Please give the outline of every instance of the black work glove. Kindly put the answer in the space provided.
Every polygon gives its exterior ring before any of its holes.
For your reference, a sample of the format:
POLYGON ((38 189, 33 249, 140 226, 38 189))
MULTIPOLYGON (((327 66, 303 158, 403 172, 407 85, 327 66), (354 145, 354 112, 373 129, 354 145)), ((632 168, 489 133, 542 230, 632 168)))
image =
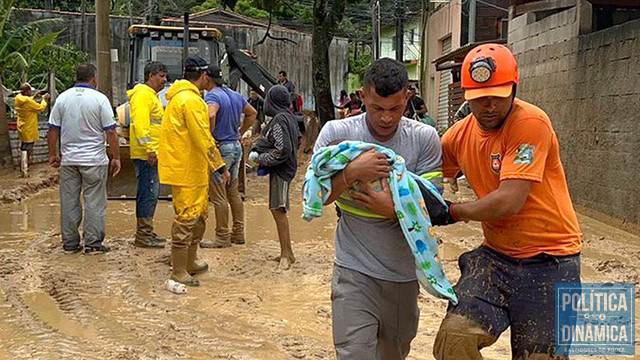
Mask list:
POLYGON ((437 226, 449 225, 455 223, 456 221, 451 214, 449 210, 452 202, 445 200, 446 206, 440 202, 438 198, 431 193, 421 182, 417 182, 427 209, 427 211, 429 214, 432 225, 437 226))

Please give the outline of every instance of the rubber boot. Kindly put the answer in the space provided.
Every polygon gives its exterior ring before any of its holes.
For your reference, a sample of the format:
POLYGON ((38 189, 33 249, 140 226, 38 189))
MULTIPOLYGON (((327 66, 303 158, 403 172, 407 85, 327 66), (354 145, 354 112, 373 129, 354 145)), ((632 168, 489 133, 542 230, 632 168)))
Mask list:
POLYGON ((137 226, 134 243, 135 246, 145 248, 165 248, 165 243, 158 240, 154 237, 153 228, 153 218, 137 218, 137 226))
POLYGON ((152 236, 152 237, 159 243, 165 244, 167 240, 166 237, 161 236, 154 232, 153 231, 152 236))
POLYGON ((229 201, 232 217, 232 222, 233 224, 230 239, 231 243, 239 245, 245 244, 244 231, 244 209, 242 200, 238 188, 239 183, 237 179, 227 187, 227 197, 229 201))
POLYGON ((202 260, 198 259, 197 255, 198 245, 201 241, 203 237, 206 227, 206 218, 202 215, 198 220, 194 228, 192 242, 188 249, 187 272, 191 275, 195 275, 204 272, 208 271, 209 267, 207 263, 202 260))
POLYGON ((199 286, 199 281, 190 276, 187 271, 188 253, 188 246, 190 246, 193 236, 194 229, 196 224, 196 220, 181 222, 174 220, 173 222, 171 236, 172 234, 172 246, 171 250, 172 264, 172 268, 171 279, 189 286, 199 286))
POLYGON ((28 170, 29 166, 28 157, 28 152, 23 150, 22 152, 21 150, 21 163, 20 161, 22 177, 26 178, 27 177, 29 176, 28 170))

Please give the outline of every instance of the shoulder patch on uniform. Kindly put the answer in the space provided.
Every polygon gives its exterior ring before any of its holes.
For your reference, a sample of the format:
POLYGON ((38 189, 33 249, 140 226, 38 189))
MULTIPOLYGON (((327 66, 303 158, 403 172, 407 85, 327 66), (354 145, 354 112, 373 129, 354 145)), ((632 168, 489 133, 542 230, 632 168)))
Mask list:
POLYGON ((514 164, 531 164, 533 161, 535 146, 530 144, 525 144, 520 145, 517 150, 517 152, 514 160, 514 164))

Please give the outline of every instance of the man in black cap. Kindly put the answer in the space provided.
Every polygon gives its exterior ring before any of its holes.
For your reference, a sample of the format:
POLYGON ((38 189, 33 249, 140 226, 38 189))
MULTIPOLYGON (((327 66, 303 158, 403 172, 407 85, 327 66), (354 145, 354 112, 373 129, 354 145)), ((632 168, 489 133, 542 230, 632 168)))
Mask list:
POLYGON ((231 246, 231 243, 244 244, 245 240, 244 236, 243 205, 238 186, 238 176, 243 153, 240 141, 241 135, 253 125, 258 112, 246 101, 242 95, 224 85, 222 79, 222 72, 218 66, 210 65, 208 72, 214 83, 213 88, 207 93, 205 100, 209 108, 210 127, 214 138, 230 174, 229 182, 222 182, 217 173, 210 178, 210 197, 215 209, 216 227, 216 233, 214 242, 204 242, 199 245, 204 248, 223 248, 231 246), (233 220, 233 227, 229 229, 229 204, 233 220), (244 121, 241 120, 244 113, 244 121))
POLYGON ((208 64, 200 57, 191 57, 185 62, 184 79, 178 80, 168 89, 166 97, 169 102, 165 110, 161 127, 158 154, 158 168, 160 182, 171 186, 173 207, 175 212, 171 233, 172 239, 171 247, 172 267, 171 279, 190 286, 199 286, 199 281, 191 276, 206 271, 209 265, 197 258, 198 246, 205 232, 209 206, 208 199, 208 187, 210 172, 215 172, 220 176, 228 178, 224 163, 210 132, 207 106, 201 96, 202 90, 211 90, 213 82, 208 70, 208 64))

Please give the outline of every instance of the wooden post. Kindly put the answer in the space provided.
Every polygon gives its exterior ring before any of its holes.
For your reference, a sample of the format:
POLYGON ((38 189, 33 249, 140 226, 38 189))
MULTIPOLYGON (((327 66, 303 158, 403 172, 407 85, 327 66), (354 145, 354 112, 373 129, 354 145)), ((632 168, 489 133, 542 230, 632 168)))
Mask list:
POLYGON ((98 89, 108 97, 111 102, 112 100, 112 83, 111 56, 110 21, 109 14, 110 4, 109 0, 95 0, 96 16, 96 54, 98 74, 98 89))

